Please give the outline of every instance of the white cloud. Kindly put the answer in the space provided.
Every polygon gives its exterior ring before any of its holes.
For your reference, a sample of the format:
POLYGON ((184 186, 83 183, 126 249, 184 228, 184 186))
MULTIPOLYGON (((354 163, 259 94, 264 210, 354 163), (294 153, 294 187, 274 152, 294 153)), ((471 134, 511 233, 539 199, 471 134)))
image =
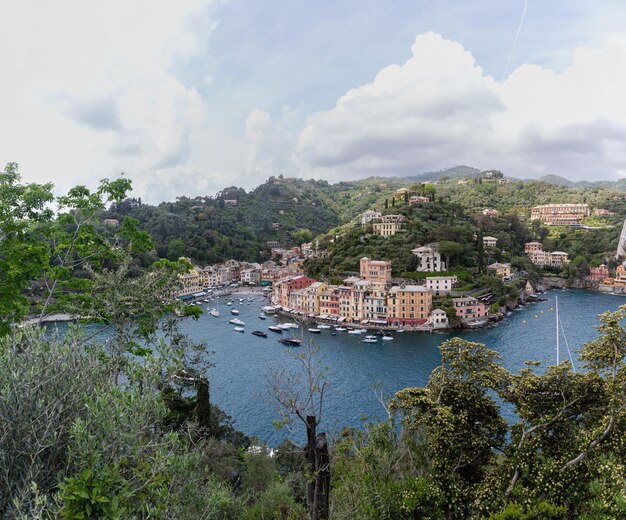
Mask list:
POLYGON ((626 142, 626 103, 622 100, 626 87, 626 49, 615 44, 603 50, 579 49, 575 51, 571 66, 559 74, 534 65, 522 65, 502 84, 487 76, 460 44, 447 40, 432 32, 416 37, 410 59, 401 65, 391 65, 380 71, 373 82, 351 90, 341 97, 333 109, 310 115, 299 137, 298 156, 302 169, 315 176, 340 177, 374 174, 414 174, 458 163, 499 168, 511 175, 528 176, 550 173, 563 174, 576 178, 604 178, 617 175, 626 168, 626 151, 620 143, 626 142))
POLYGON ((209 15, 212 0, 150 0, 101 2, 78 0, 61 3, 32 1, 7 2, 0 4, 0 19, 6 22, 0 32, 0 61, 3 65, 3 80, 0 84, 0 161, 19 161, 25 179, 41 181, 53 180, 62 190, 75 183, 93 184, 100 178, 124 171, 134 180, 137 193, 150 192, 156 201, 184 193, 194 192, 205 183, 180 184, 171 192, 160 189, 160 185, 177 186, 181 170, 198 172, 202 165, 191 159, 203 155, 203 148, 192 150, 193 143, 200 143, 212 133, 210 114, 206 102, 196 90, 181 83, 169 69, 191 59, 201 50, 201 41, 216 25, 209 15))

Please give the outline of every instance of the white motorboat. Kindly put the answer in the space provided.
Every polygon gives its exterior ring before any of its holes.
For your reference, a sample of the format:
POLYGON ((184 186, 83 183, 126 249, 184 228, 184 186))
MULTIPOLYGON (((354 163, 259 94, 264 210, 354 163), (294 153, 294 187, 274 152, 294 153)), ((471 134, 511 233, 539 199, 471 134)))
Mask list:
POLYGON ((362 342, 367 343, 376 343, 377 341, 377 337, 373 335, 367 335, 363 338, 362 342))
POLYGON ((281 323, 276 326, 282 330, 287 330, 291 329, 291 326, 289 324, 285 323, 281 323))
POLYGON ((282 324, 289 328, 291 328, 296 329, 300 326, 295 323, 291 322, 286 322, 282 324))
POLYGON ((241 312, 237 309, 232 308, 230 312, 234 315, 237 315, 241 312))
POLYGON ((363 334, 365 331, 361 329, 351 329, 353 330, 348 330, 348 334, 352 334, 357 335, 363 334))
POLYGON ((240 332, 244 332, 245 329, 243 327, 239 326, 235 327, 234 326, 234 331, 240 332))
POLYGON ((343 327, 337 327, 336 326, 335 331, 340 332, 346 331, 347 329, 343 327))
POLYGON ((232 305, 232 301, 230 301, 226 303, 228 304, 226 305, 231 306, 232 305))
POLYGON ((228 323, 240 326, 245 326, 245 324, 243 321, 238 318, 235 318, 228 321, 230 322, 228 323))
POLYGON ((308 331, 309 333, 316 334, 320 334, 321 332, 320 328, 309 328, 308 331))
POLYGON ((388 335, 384 335, 381 339, 384 341, 390 341, 394 339, 392 336, 388 335))
POLYGON ((317 327, 320 329, 330 329, 331 327, 330 325, 326 324, 317 324, 317 327))

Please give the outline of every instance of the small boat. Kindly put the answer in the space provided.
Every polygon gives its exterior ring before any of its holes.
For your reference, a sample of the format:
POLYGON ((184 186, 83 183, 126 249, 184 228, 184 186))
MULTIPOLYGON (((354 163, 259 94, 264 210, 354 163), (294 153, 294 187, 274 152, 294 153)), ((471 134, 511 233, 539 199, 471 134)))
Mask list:
POLYGON ((348 330, 348 334, 352 334, 359 335, 365 332, 361 329, 350 329, 352 330, 348 330))
POLYGON ((299 346, 302 344, 302 340, 294 338, 282 338, 278 340, 278 341, 286 345, 291 346, 299 346))
POLYGON ((228 321, 230 322, 228 323, 240 326, 245 326, 245 323, 241 320, 237 318, 235 318, 228 321))
POLYGON ((342 327, 336 327, 335 330, 337 332, 342 332, 347 330, 346 328, 342 327))
POLYGON ((245 329, 243 327, 237 326, 239 327, 234 327, 234 330, 238 332, 244 332, 245 329))
POLYGON ((330 335, 332 336, 336 336, 337 335, 336 332, 331 332, 330 335))
POLYGON ((226 305, 231 306, 232 305, 232 301, 230 301, 226 303, 228 304, 226 305))
POLYGON ((219 317, 220 315, 219 311, 215 308, 212 308, 209 312, 210 315, 215 317, 219 317))
POLYGON ((368 335, 363 338, 362 342, 367 343, 376 343, 377 341, 377 337, 373 335, 368 335))
POLYGON ((317 327, 320 329, 330 329, 331 327, 330 325, 324 324, 317 324, 317 327))
POLYGON ((394 339, 392 336, 388 335, 384 335, 381 339, 384 341, 390 341, 394 339))
POLYGON ((402 333, 406 331, 403 329, 398 329, 397 331, 398 333, 402 333))
POLYGON ((314 334, 319 334, 321 333, 321 329, 319 328, 310 328, 309 327, 308 332, 314 334))
POLYGON ((237 315, 241 312, 237 309, 232 308, 230 312, 234 315, 237 315))
POLYGON ((266 316, 262 314, 257 317, 262 320, 266 320, 266 316))
POLYGON ((280 333, 282 334, 283 329, 277 326, 269 326, 268 329, 273 332, 280 333))
POLYGON ((205 299, 203 300, 205 303, 209 303, 211 301, 209 299, 205 299))
POLYGON ((257 336, 266 338, 267 337, 267 333, 263 332, 264 331, 254 330, 256 331, 252 331, 251 334, 257 336))
POLYGON ((286 322, 282 324, 282 325, 287 328, 292 328, 296 329, 300 326, 295 323, 291 322, 286 322))

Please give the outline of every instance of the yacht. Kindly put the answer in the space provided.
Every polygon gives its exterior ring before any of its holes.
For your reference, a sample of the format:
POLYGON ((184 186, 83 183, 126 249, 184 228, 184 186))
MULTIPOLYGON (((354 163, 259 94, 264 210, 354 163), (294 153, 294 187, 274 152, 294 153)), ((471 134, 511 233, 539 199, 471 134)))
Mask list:
POLYGON ((230 312, 234 315, 237 315, 241 312, 237 309, 232 308, 230 312))
POLYGON ((394 339, 391 335, 384 335, 381 339, 384 341, 390 341, 394 339))
POLYGON ((308 332, 314 334, 319 334, 321 333, 321 329, 319 328, 310 328, 309 327, 308 332))
POLYGON ((295 338, 282 338, 278 340, 278 341, 286 345, 291 346, 299 346, 302 344, 302 340, 295 338))
POLYGON ((377 341, 377 337, 374 335, 367 335, 363 338, 362 342, 367 343, 376 343, 377 341))
POLYGON ((342 327, 336 327, 335 330, 337 332, 342 332, 347 330, 346 328, 342 327))
POLYGON ((320 329, 330 329, 331 327, 330 325, 326 324, 317 324, 317 327, 320 329))
POLYGON ((244 332, 245 329, 243 327, 239 326, 235 327, 234 326, 234 331, 240 332, 244 332))
POLYGON ((252 331, 251 334, 256 336, 261 337, 267 338, 267 333, 263 332, 264 331, 254 330, 256 331, 252 331))
POLYGON ((269 326, 268 329, 273 332, 280 333, 282 334, 283 329, 277 326, 269 326))
POLYGON ((228 323, 240 326, 245 326, 245 323, 241 320, 237 318, 235 318, 228 321, 230 322, 228 323))
POLYGON ((365 332, 364 330, 360 329, 350 329, 352 330, 348 330, 348 334, 360 335, 361 334, 365 332))

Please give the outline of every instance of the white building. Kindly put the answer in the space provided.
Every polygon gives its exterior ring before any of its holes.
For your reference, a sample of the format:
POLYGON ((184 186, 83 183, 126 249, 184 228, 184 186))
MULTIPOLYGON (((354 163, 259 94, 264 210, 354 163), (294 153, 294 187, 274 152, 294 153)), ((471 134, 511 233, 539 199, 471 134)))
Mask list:
POLYGON ((496 247, 497 241, 497 237, 485 236, 483 238, 483 243, 484 247, 496 247))
POLYGON ((430 277, 426 278, 426 287, 432 291, 434 295, 439 295, 443 294, 448 293, 457 285, 458 281, 457 276, 443 276, 439 277, 430 277))
POLYGON ((429 244, 424 246, 413 249, 412 253, 419 258, 419 262, 416 271, 421 272, 439 272, 446 271, 445 262, 441 261, 441 256, 437 249, 437 244, 429 244))
POLYGON ((433 329, 441 329, 448 328, 449 322, 446 312, 441 309, 434 309, 431 313, 428 320, 431 325, 432 325, 433 329))
POLYGON ((372 210, 368 210, 361 214, 361 223, 362 225, 366 225, 373 220, 378 219, 382 216, 381 212, 374 211, 372 210))

